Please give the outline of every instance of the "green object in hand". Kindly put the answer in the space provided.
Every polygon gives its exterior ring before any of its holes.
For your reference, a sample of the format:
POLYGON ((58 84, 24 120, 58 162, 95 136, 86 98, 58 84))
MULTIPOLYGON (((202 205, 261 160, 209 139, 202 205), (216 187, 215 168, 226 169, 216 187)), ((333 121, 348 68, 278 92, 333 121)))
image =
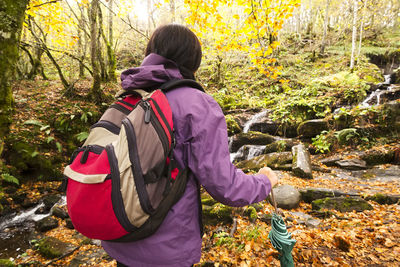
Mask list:
POLYGON ((294 267, 294 263, 291 252, 297 240, 291 239, 291 233, 288 232, 285 224, 283 218, 279 215, 273 212, 271 222, 272 228, 268 236, 274 248, 277 249, 280 254, 279 256, 280 262, 282 267, 294 267))

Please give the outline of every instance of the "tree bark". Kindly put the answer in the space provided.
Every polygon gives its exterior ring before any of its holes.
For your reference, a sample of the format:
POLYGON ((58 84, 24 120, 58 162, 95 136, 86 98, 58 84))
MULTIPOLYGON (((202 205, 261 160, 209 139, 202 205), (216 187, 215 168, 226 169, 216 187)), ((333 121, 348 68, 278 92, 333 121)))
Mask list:
POLYGON ((326 0, 325 16, 324 20, 324 24, 323 37, 321 47, 320 53, 323 54, 324 54, 325 49, 326 45, 326 39, 328 23, 329 14, 329 10, 330 0, 326 0))
POLYGON ((21 0, 17 1, 13 0, 4 0, 0 2, 0 81, 0 153, 2 149, 4 138, 9 133, 9 127, 12 121, 13 103, 14 102, 12 93, 11 82, 14 77, 16 64, 19 56, 19 49, 18 51, 21 30, 22 28, 25 11, 29 0, 21 0))
POLYGON ((364 19, 363 19, 365 15, 364 14, 366 8, 367 0, 364 0, 363 11, 363 13, 361 19, 360 30, 359 43, 357 57, 357 64, 359 63, 361 51, 362 45, 363 31, 364 23, 364 19))
POLYGON ((99 37, 98 16, 99 8, 100 8, 99 4, 99 0, 92 0, 91 4, 88 11, 89 11, 90 34, 91 38, 91 60, 93 75, 93 80, 92 87, 90 93, 90 97, 96 102, 101 102, 102 97, 101 84, 101 80, 99 63, 100 57, 99 37))
POLYGON ((114 48, 113 29, 113 4, 114 0, 109 0, 109 7, 108 28, 108 41, 107 45, 108 65, 108 74, 109 80, 113 82, 117 82, 116 69, 116 60, 114 48))
POLYGON ((352 40, 352 46, 350 64, 350 69, 352 70, 354 69, 355 55, 356 48, 357 30, 357 18, 358 4, 358 0, 354 0, 353 15, 353 21, 352 40))

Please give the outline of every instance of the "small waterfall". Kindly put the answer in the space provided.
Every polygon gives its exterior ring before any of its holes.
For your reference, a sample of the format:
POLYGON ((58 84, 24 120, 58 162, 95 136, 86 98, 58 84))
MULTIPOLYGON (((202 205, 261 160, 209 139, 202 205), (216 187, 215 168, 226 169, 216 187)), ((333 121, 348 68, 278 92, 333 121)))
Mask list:
POLYGON ((246 122, 244 126, 243 131, 245 133, 247 133, 252 125, 257 122, 262 118, 268 113, 268 110, 265 110, 252 116, 249 121, 246 122))
POLYGON ((394 90, 394 86, 390 83, 392 82, 391 76, 392 75, 388 74, 383 76, 385 81, 382 83, 378 84, 378 89, 370 93, 365 100, 362 101, 361 106, 365 107, 369 107, 372 105, 380 105, 381 103, 381 96, 386 93, 394 90), (375 104, 370 104, 373 103, 375 104))
MULTIPOLYGON (((49 215, 51 212, 47 214, 35 214, 36 211, 40 208, 44 206, 44 205, 45 204, 41 203, 36 206, 30 209, 21 212, 14 217, 11 218, 0 223, 0 231, 2 231, 7 228, 12 227, 23 224, 24 222, 29 221, 38 221, 43 218, 49 215)), ((64 196, 53 206, 62 206, 66 204, 66 197, 64 196)))
POLYGON ((236 160, 240 161, 244 160, 248 160, 263 154, 265 147, 265 145, 243 145, 238 151, 234 153, 231 153, 230 156, 231 162, 233 162, 236 160))

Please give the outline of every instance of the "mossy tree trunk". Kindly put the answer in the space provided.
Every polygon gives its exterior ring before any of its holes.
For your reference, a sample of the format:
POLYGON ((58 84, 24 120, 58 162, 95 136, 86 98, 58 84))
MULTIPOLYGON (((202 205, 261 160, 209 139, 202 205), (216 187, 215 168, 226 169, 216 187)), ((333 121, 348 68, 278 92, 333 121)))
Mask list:
POLYGON ((92 0, 89 10, 90 35, 91 41, 91 61, 93 73, 93 82, 90 94, 91 98, 96 102, 101 102, 103 97, 101 89, 101 79, 99 62, 101 56, 99 40, 99 34, 98 15, 100 7, 99 4, 99 0, 92 0))
POLYGON ((11 82, 14 76, 15 66, 19 56, 19 49, 18 51, 21 30, 22 28, 25 11, 29 0, 2 0, 0 3, 0 147, 2 147, 3 140, 9 131, 9 127, 11 123, 11 117, 13 109, 13 98, 11 86, 11 82))

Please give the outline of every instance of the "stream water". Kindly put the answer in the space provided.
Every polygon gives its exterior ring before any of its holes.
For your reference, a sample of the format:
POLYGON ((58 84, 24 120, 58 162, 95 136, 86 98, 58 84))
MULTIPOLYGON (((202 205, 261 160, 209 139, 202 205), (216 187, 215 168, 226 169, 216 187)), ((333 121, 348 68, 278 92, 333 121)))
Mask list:
MULTIPOLYGON (((46 214, 35 214, 41 207, 45 207, 43 203, 41 203, 36 206, 30 209, 20 212, 16 214, 11 214, 0 218, 0 258, 8 258, 17 256, 30 247, 30 241, 34 238, 33 234, 35 227, 35 222, 40 220, 45 217, 50 215, 51 211, 46 214)), ((66 198, 62 197, 54 206, 62 206, 66 204, 66 198)))

